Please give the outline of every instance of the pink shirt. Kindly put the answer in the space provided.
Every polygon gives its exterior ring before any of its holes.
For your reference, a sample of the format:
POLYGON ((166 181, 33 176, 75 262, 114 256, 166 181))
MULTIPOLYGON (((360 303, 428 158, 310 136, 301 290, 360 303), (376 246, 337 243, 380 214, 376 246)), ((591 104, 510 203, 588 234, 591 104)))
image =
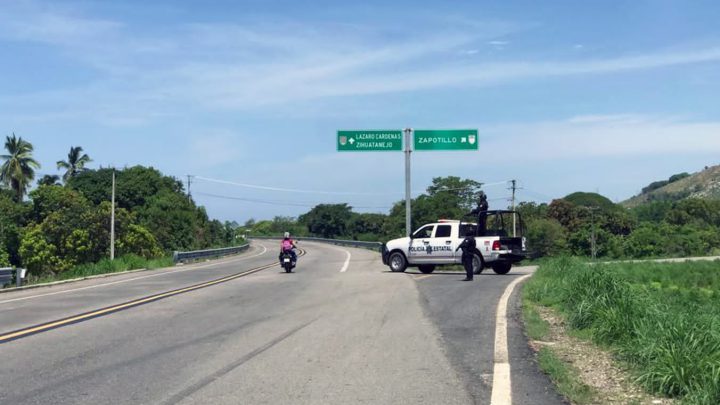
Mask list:
POLYGON ((293 248, 293 243, 291 239, 284 239, 281 244, 282 248, 283 251, 290 250, 293 248))

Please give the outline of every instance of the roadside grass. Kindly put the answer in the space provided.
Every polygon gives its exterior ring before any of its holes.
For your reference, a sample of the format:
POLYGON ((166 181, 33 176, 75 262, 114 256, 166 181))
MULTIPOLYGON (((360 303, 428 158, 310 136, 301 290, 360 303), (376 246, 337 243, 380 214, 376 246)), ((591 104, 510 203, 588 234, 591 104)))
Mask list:
POLYGON ((525 328, 525 331, 528 337, 534 340, 541 341, 545 339, 548 335, 550 330, 550 326, 540 315, 536 309, 535 304, 526 299, 523 299, 523 316, 525 328))
POLYGON ((592 388, 582 382, 577 376, 577 372, 556 356, 552 349, 543 346, 538 352, 538 362, 541 369, 549 375, 558 388, 559 392, 569 399, 572 403, 581 405, 591 403, 594 398, 594 393, 592 388))
POLYGON ((564 316, 569 328, 589 338, 597 344, 611 349, 618 359, 626 363, 636 378, 636 382, 652 393, 680 399, 686 404, 710 405, 720 403, 720 262, 650 263, 628 263, 588 265, 576 259, 562 258, 543 264, 525 287, 524 297, 532 303, 555 308, 564 316))
MULTIPOLYGON (((544 372, 548 374, 558 388, 559 392, 575 404, 586 404, 591 403, 594 398, 594 392, 592 388, 585 384, 577 377, 578 373, 558 357, 553 349, 549 347, 542 347, 538 352, 538 362, 539 366, 544 372)), ((524 298, 523 301, 523 316, 526 334, 530 338, 536 341, 542 341, 549 337, 550 329, 550 325, 542 318, 537 310, 536 304, 524 298)))
POLYGON ((83 278, 91 276, 121 272, 130 270, 145 269, 151 269, 167 267, 172 267, 174 264, 172 257, 164 257, 153 259, 146 259, 142 257, 134 255, 125 255, 114 260, 104 259, 96 263, 79 265, 67 271, 52 275, 47 275, 39 277, 30 277, 24 285, 38 284, 79 278, 83 278))

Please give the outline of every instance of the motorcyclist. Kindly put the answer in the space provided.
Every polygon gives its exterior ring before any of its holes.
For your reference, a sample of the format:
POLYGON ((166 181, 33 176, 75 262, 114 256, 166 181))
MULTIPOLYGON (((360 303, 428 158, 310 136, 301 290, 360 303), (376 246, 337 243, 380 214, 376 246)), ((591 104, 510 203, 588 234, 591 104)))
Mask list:
POLYGON ((297 247, 294 241, 290 237, 290 233, 285 231, 283 240, 281 241, 280 248, 281 246, 279 258, 281 267, 283 265, 282 261, 282 257, 285 252, 287 252, 291 255, 293 267, 297 261, 297 253, 293 250, 297 247))

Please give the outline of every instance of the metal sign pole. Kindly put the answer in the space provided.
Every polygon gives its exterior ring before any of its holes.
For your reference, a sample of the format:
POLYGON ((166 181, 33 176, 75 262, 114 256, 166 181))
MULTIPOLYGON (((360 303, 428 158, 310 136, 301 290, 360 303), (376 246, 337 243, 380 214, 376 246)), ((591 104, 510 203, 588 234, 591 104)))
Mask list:
POLYGON ((404 138, 405 146, 405 187, 406 209, 406 236, 410 236, 411 232, 411 183, 411 153, 412 129, 407 127, 404 131, 405 139, 404 138))
POLYGON ((112 187, 111 208, 111 212, 110 247, 110 259, 112 262, 115 258, 115 188, 116 186, 115 171, 113 168, 112 179, 112 187))

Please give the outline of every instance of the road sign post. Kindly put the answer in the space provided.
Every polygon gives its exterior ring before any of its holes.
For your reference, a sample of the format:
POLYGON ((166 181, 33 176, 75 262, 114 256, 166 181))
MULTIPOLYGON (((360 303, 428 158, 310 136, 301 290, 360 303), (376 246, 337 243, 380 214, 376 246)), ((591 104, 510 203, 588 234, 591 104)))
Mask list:
POLYGON ((412 151, 411 149, 412 129, 408 128, 404 129, 405 141, 405 187, 406 209, 406 236, 409 237, 412 231, 411 216, 411 155, 412 151))
POLYGON ((351 130, 337 130, 336 146, 338 151, 347 152, 374 151, 403 151, 405 155, 405 186, 406 220, 406 235, 411 236, 411 152, 416 151, 478 151, 478 131, 474 129, 458 130, 414 130, 410 128, 402 130, 369 130, 365 131, 351 130))
POLYGON ((478 150, 478 134, 477 130, 471 129, 466 130, 414 130, 414 151, 444 151, 448 150, 457 151, 474 151, 478 150))
POLYGON ((367 131, 337 131, 337 151, 343 151, 355 152, 362 151, 402 151, 403 136, 401 130, 371 130, 367 131))

